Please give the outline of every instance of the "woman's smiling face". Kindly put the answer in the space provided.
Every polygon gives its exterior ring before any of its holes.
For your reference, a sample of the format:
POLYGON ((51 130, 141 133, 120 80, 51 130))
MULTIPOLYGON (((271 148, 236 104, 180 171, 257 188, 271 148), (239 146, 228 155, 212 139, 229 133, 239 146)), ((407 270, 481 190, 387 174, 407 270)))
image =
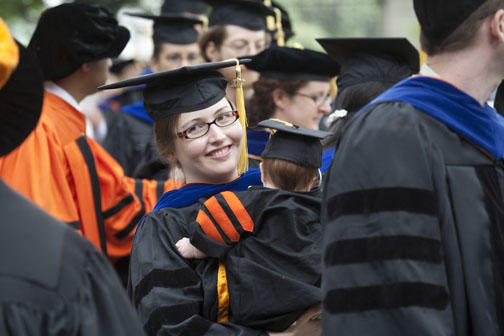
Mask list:
MULTIPOLYGON (((242 128, 239 121, 237 121, 227 126, 219 127, 215 124, 210 125, 208 133, 196 139, 189 139, 177 137, 175 144, 175 157, 184 173, 187 183, 203 182, 208 183, 223 183, 228 182, 234 179, 238 176, 237 167, 241 152, 242 128)), ((182 132, 198 124, 212 122, 223 113, 233 110, 228 101, 224 98, 210 107, 194 112, 182 113, 177 123, 176 132, 182 132)))

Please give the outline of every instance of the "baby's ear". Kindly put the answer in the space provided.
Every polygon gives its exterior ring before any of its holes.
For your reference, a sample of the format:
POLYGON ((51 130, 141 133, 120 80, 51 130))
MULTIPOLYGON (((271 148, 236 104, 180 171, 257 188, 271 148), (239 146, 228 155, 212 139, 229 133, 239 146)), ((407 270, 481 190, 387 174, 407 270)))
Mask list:
POLYGON ((261 161, 259 164, 259 167, 261 175, 261 181, 263 184, 263 185, 265 184, 264 177, 265 175, 263 169, 263 164, 261 161))

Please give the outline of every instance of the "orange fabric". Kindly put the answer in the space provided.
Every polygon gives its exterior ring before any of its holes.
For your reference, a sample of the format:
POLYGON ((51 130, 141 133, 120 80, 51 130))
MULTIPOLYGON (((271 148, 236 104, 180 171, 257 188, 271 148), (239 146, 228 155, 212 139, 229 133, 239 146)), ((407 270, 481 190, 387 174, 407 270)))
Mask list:
POLYGON ((211 220, 205 212, 201 210, 199 210, 196 220, 196 221, 200 226, 207 236, 223 244, 225 244, 224 240, 223 240, 218 231, 215 227, 211 220))
POLYGON ((44 104, 48 105, 46 109, 47 116, 50 120, 55 132, 57 133, 60 143, 64 146, 86 134, 86 124, 85 115, 76 109, 70 104, 66 102, 66 101, 55 95, 46 91, 44 95, 44 104))
MULTIPOLYGON (((40 121, 36 128, 23 144, 8 155, 0 158, 0 176, 7 184, 33 201, 56 218, 66 222, 79 222, 84 235, 100 249, 100 238, 98 233, 93 194, 88 167, 80 150, 75 141, 85 133, 85 116, 60 98, 46 91, 40 121)), ((121 240, 114 235, 129 227, 130 222, 136 225, 135 220, 142 208, 142 200, 146 212, 150 211, 157 201, 156 181, 142 181, 143 191, 141 201, 135 194, 135 180, 125 176, 121 167, 99 144, 88 138, 87 143, 91 150, 99 180, 102 212, 111 209, 127 196, 132 195, 133 201, 127 204, 116 213, 104 221, 108 255, 113 259, 129 255, 134 232, 134 228, 121 240)), ((170 180, 164 184, 164 190, 168 191, 179 186, 177 182, 170 180)))
POLYGON ((71 176, 69 165, 64 153, 62 144, 54 126, 49 116, 50 103, 45 98, 40 119, 35 129, 20 146, 10 153, 0 159, 0 177, 14 189, 33 201, 43 209, 64 222, 73 222, 79 220, 79 213, 77 208, 74 182, 71 176))
POLYGON ((209 212, 212 216, 217 224, 222 230, 227 237, 233 242, 239 241, 240 237, 239 233, 237 232, 229 218, 224 211, 215 197, 212 197, 204 203, 209 212))
POLYGON ((226 201, 233 212, 233 213, 240 223, 244 230, 249 232, 253 232, 254 228, 254 223, 247 211, 241 202, 238 198, 233 192, 226 191, 221 193, 221 194, 226 201))

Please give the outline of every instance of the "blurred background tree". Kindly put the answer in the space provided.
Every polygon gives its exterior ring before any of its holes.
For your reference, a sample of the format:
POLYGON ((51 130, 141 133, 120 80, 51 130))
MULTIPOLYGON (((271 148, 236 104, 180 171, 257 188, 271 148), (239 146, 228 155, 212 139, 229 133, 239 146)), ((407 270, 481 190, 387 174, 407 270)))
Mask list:
MULTIPOLYGON (((404 36, 409 38, 412 43, 418 46, 418 26, 413 10, 412 0, 275 0, 288 10, 295 35, 288 44, 299 43, 307 48, 321 50, 314 38, 329 37, 351 37, 404 36)), ((123 11, 148 11, 157 14, 163 0, 86 0, 99 4, 105 5, 118 14, 118 19, 120 23, 128 27, 132 33, 132 41, 125 51, 128 57, 133 57, 144 59, 150 57, 149 46, 139 44, 139 39, 135 35, 145 36, 141 40, 149 40, 151 23, 146 20, 133 19, 123 15, 123 11)), ((63 0, 0 0, 0 16, 7 22, 15 37, 25 44, 28 42, 40 14, 44 8, 61 4, 63 0)))

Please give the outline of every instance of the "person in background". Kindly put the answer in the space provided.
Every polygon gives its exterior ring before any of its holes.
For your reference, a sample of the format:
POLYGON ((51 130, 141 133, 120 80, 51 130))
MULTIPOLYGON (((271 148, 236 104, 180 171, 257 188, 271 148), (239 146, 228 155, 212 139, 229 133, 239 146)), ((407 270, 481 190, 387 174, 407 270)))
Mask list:
MULTIPOLYGON (((0 207, 2 214, 0 229, 0 335, 144 335, 142 326, 115 273, 106 258, 87 241, 73 230, 49 215, 9 187, 0 178, 0 207)), ((36 126, 40 116, 43 100, 43 77, 35 56, 13 40, 4 22, 0 18, 0 156, 7 155, 25 140, 36 126)))
POLYGON ((159 182, 133 179, 125 176, 121 167, 99 144, 85 136, 86 127, 85 118, 79 108, 79 101, 96 91, 106 80, 111 57, 116 57, 124 47, 129 37, 127 29, 118 25, 111 13, 105 7, 89 4, 72 3, 50 8, 43 12, 28 47, 37 57, 44 76, 44 102, 39 124, 22 145, 0 159, 0 176, 5 183, 31 200, 49 213, 80 232, 115 263, 119 270, 122 261, 127 262, 136 225, 146 212, 150 210, 163 192, 179 185, 176 181, 159 182))
MULTIPOLYGON (((142 99, 141 92, 140 90, 130 90, 127 92, 123 92, 124 90, 119 89, 114 91, 110 91, 105 94, 99 92, 98 107, 103 115, 103 112, 112 113, 118 113, 121 106, 128 105, 142 99)), ((107 82, 113 82, 125 80, 137 76, 141 69, 141 64, 134 59, 123 59, 117 58, 112 61, 112 65, 109 69, 109 74, 107 82)))
MULTIPOLYGON (((248 132, 249 155, 251 167, 258 167, 259 161, 268 139, 269 133, 257 127, 259 121, 270 118, 280 119, 310 129, 317 130, 320 121, 323 116, 331 112, 331 96, 329 92, 329 79, 339 73, 339 65, 327 55, 312 50, 273 46, 253 57, 249 68, 260 73, 260 78, 254 85, 254 96, 250 99, 248 116, 249 126, 248 132)), ((326 170, 330 163, 332 156, 332 150, 323 154, 322 172, 326 170)))
POLYGON ((323 335, 412 335, 501 335, 504 330, 504 236, 503 232, 504 214, 504 165, 504 118, 485 102, 504 77, 504 0, 437 1, 414 0, 413 4, 421 29, 421 46, 428 56, 418 75, 400 82, 382 94, 353 118, 344 132, 325 180, 322 210, 323 238, 323 335))
MULTIPOLYGON (((141 99, 120 108, 120 113, 107 113, 108 132, 102 144, 107 151, 121 164, 127 176, 160 180, 165 180, 169 178, 168 174, 169 170, 167 163, 159 159, 153 147, 153 121, 146 113, 141 93, 142 87, 123 89, 124 95, 133 92, 137 92, 141 99), (160 164, 154 170, 152 161, 160 164)), ((149 68, 143 74, 166 71, 188 65, 194 65, 200 63, 201 59, 197 42, 198 38, 198 33, 194 26, 203 23, 193 17, 189 17, 179 14, 163 14, 159 15, 135 14, 130 15, 154 21, 153 34, 154 49, 149 68)))
POLYGON ((398 82, 419 72, 419 54, 415 47, 405 38, 328 38, 317 40, 331 57, 342 66, 337 81, 338 92, 333 107, 335 111, 324 120, 327 130, 334 134, 322 141, 325 149, 330 148, 336 145, 344 127, 357 111, 369 103, 380 94, 398 82))
MULTIPOLYGON (((202 55, 207 62, 216 62, 229 59, 253 56, 267 48, 271 41, 266 25, 266 17, 274 15, 274 12, 260 1, 248 0, 207 0, 213 7, 209 19, 209 29, 200 37, 199 44, 202 55)), ((258 78, 258 74, 245 66, 242 71, 242 76, 244 81, 244 87, 245 99, 247 100, 252 96, 253 92, 252 85, 258 78)), ((231 82, 234 77, 234 71, 231 69, 223 69, 223 73, 228 79, 230 83, 227 90, 227 94, 230 99, 234 100, 234 91, 232 87, 231 82)))
MULTIPOLYGON (((167 17, 165 24, 169 23, 169 17, 177 18, 183 16, 195 19, 193 27, 199 35, 205 28, 208 21, 207 13, 209 8, 207 4, 201 0, 165 0, 161 6, 160 15, 167 17)), ((158 35, 155 40, 153 35, 154 49, 151 62, 158 63, 161 58, 167 55, 158 55, 158 52, 164 49, 165 53, 171 49, 169 45, 173 48, 176 55, 178 43, 174 43, 174 41, 185 41, 181 44, 187 46, 191 44, 186 36, 194 33, 188 32, 186 27, 191 25, 180 26, 181 19, 179 25, 172 28, 168 27, 167 33, 162 33, 164 23, 160 20, 158 24, 154 23, 154 35, 158 35), (165 38, 168 46, 162 44, 165 38), (161 43, 156 46, 156 42, 161 43), (172 36, 172 34, 181 36, 172 36), (178 31, 179 27, 182 30, 178 31)), ((111 109, 106 103, 101 103, 101 109, 104 111, 118 112, 120 107, 142 101, 142 88, 127 88, 116 100, 119 104, 113 104, 111 109)), ((165 62, 179 58, 179 63, 181 56, 170 54, 168 58, 162 61, 165 62)), ((141 74, 153 73, 150 65, 141 74)), ((148 15, 146 18, 155 20, 156 16, 148 15)), ((169 70, 161 65, 158 71, 169 70)), ((117 78, 116 81, 128 79, 126 78, 117 78)), ((188 50, 192 53, 193 49, 189 46, 188 50)), ((189 58, 195 61, 193 55, 189 58)), ((169 67, 174 69, 177 65, 169 67)), ((138 75, 138 71, 134 74, 138 75)))

